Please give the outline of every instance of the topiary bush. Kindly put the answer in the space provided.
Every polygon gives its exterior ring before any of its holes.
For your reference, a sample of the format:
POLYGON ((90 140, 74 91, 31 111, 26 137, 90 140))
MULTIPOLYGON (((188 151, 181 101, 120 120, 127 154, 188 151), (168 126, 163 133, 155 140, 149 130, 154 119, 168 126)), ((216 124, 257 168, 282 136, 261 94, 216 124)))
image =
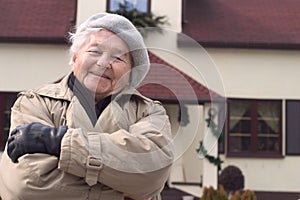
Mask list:
POLYGON ((239 191, 244 189, 244 175, 243 175, 241 170, 237 167, 232 165, 229 165, 222 170, 220 175, 219 176, 219 185, 222 185, 227 193, 229 194, 233 194, 235 191, 239 191))

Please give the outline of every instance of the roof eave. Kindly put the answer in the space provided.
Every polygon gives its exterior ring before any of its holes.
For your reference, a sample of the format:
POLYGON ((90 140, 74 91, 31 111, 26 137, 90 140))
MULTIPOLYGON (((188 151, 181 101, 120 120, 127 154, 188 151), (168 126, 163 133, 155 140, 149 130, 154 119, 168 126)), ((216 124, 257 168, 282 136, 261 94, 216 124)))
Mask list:
POLYGON ((207 41, 199 39, 197 40, 193 40, 189 39, 187 40, 183 37, 178 37, 177 39, 177 43, 178 47, 188 47, 195 46, 194 42, 196 41, 199 44, 204 47, 219 48, 237 48, 258 49, 270 49, 277 50, 275 49, 288 50, 300 50, 300 43, 288 43, 260 42, 245 42, 225 41, 207 41))
POLYGON ((10 37, 0 36, 0 42, 5 43, 27 43, 44 44, 68 44, 66 37, 30 37, 10 37))

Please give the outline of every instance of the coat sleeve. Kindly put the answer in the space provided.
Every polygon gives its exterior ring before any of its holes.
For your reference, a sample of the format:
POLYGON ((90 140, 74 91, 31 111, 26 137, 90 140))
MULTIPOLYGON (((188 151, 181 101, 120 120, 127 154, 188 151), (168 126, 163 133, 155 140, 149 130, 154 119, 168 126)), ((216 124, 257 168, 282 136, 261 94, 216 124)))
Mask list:
POLYGON ((61 125, 65 125, 66 123, 65 115, 68 103, 68 101, 58 100, 53 99, 49 98, 45 98, 39 95, 32 91, 27 91, 19 94, 17 99, 12 108, 11 119, 11 130, 20 125, 28 124, 34 122, 39 122, 46 125, 54 127, 58 127, 61 125))
POLYGON ((152 197, 161 192, 168 177, 173 158, 170 123, 163 106, 156 102, 151 102, 146 110, 138 121, 130 125, 128 129, 120 129, 111 133, 87 132, 79 128, 73 129, 69 129, 62 141, 59 169, 77 176, 84 178, 89 185, 93 185, 99 182, 137 199, 142 199, 152 197))
MULTIPOLYGON (((0 194, 3 199, 31 199, 33 193, 36 198, 42 197, 48 194, 50 190, 54 191, 55 184, 54 183, 59 174, 57 167, 58 161, 56 157, 44 154, 28 154, 21 157, 18 163, 13 163, 8 156, 6 150, 2 154, 0 164, 0 194)), ((62 110, 55 113, 51 111, 51 105, 60 107, 63 107, 63 102, 55 101, 57 103, 51 104, 49 99, 44 99, 37 95, 31 92, 22 92, 12 107, 11 122, 11 130, 17 126, 34 122, 39 122, 51 126, 55 126, 62 122, 64 122, 55 117, 54 115, 59 115, 62 110)))

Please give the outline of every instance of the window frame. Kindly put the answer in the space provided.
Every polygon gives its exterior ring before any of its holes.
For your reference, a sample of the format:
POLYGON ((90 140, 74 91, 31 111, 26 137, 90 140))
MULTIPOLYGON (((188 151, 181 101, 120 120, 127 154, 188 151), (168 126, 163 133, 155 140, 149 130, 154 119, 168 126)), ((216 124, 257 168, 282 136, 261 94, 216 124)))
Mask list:
MULTIPOLYGON (((107 0, 106 3, 106 11, 109 12, 115 12, 113 11, 112 11, 110 7, 111 3, 111 2, 116 1, 118 2, 120 0, 107 0)), ((147 1, 147 5, 146 5, 147 7, 146 12, 144 11, 142 11, 138 9, 138 11, 145 13, 149 13, 151 12, 151 0, 145 0, 147 1)), ((131 0, 127 0, 125 1, 129 1, 131 0)))
POLYGON ((228 99, 227 104, 227 113, 225 127, 226 139, 225 137, 226 143, 226 156, 231 157, 244 157, 267 158, 282 158, 283 156, 283 151, 282 153, 283 145, 283 127, 282 125, 283 121, 282 117, 283 109, 283 102, 282 100, 272 99, 228 99), (257 107, 256 107, 259 102, 277 102, 279 107, 279 117, 278 115, 279 121, 278 142, 279 148, 278 146, 278 151, 258 151, 258 132, 253 130, 258 127, 257 126, 257 120, 258 122, 257 113, 257 107), (233 102, 237 102, 240 101, 249 102, 251 106, 251 120, 250 125, 251 123, 250 150, 248 151, 244 151, 234 152, 230 151, 230 146, 232 143, 229 131, 230 115, 230 109, 231 111, 230 104, 233 102), (252 114, 255 113, 257 114, 252 114))

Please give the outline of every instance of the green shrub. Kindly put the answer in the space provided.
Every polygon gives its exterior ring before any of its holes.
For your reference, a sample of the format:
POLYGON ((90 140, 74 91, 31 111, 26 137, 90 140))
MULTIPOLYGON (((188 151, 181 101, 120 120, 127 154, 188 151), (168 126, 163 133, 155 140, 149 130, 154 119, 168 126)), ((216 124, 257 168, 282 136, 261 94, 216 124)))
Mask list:
POLYGON ((241 200, 256 200, 256 196, 254 192, 250 190, 245 190, 241 197, 241 200))
POLYGON ((203 196, 202 194, 201 200, 227 200, 227 195, 223 187, 221 187, 217 190, 212 187, 207 188, 206 186, 203 191, 203 196))
POLYGON ((231 200, 241 200, 241 195, 239 191, 235 191, 235 193, 228 199, 231 200))
POLYGON ((228 198, 227 194, 223 186, 220 186, 217 190, 212 187, 204 187, 203 192, 203 196, 202 194, 201 200, 256 200, 256 197, 254 192, 250 190, 246 190, 242 192, 239 190, 235 191, 232 195, 228 195, 231 196, 228 198))
POLYGON ((242 196, 240 192, 241 191, 237 191, 228 199, 231 200, 256 200, 256 197, 253 191, 249 190, 245 190, 242 194, 242 196))

